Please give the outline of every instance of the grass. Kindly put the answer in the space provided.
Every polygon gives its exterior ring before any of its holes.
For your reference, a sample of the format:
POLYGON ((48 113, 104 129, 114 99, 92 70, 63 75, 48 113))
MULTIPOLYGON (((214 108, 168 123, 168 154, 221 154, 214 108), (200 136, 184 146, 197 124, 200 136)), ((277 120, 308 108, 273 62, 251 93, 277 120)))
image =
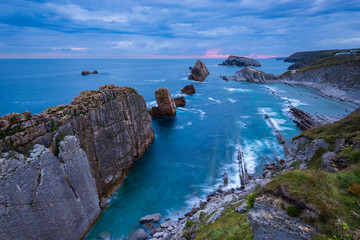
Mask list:
POLYGON ((255 192, 252 193, 247 196, 247 210, 251 209, 254 205, 255 198, 256 196, 255 192))
POLYGON ((253 234, 250 228, 250 224, 248 222, 246 213, 241 214, 237 212, 233 209, 225 209, 222 215, 216 222, 206 225, 202 225, 198 226, 199 230, 196 234, 196 240, 203 239, 213 240, 222 239, 241 239, 245 240, 249 239, 253 239, 253 234))
POLYGON ((320 148, 316 150, 314 156, 312 157, 307 165, 307 168, 312 169, 319 169, 321 166, 322 159, 322 155, 327 152, 327 150, 322 148, 320 148))
MULTIPOLYGON (((299 208, 303 208, 306 206, 311 206, 311 208, 319 213, 317 219, 308 218, 303 220, 317 228, 319 232, 331 237, 335 234, 339 234, 340 229, 337 228, 337 219, 340 219, 348 224, 351 229, 360 229, 360 219, 356 218, 351 212, 360 213, 360 199, 349 190, 349 185, 353 192, 358 192, 353 186, 360 184, 360 170, 359 166, 353 166, 349 169, 340 171, 335 173, 331 173, 320 170, 310 169, 301 169, 289 171, 281 174, 275 178, 265 186, 265 192, 280 196, 282 196, 281 190, 285 185, 288 190, 289 194, 286 200, 289 201, 299 208)), ((292 209, 287 211, 289 215, 297 212, 292 209)))

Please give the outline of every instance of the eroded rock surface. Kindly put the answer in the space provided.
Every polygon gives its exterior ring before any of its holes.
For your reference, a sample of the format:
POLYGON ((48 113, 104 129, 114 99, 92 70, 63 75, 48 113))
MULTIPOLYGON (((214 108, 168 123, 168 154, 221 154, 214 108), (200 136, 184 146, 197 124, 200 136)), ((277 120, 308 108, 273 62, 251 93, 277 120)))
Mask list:
POLYGON ((188 85, 181 89, 181 93, 183 93, 187 95, 191 95, 195 94, 196 90, 195 92, 195 88, 193 84, 189 85, 188 85))
POLYGON ((223 79, 227 81, 229 80, 240 81, 247 81, 251 83, 265 83, 268 81, 272 81, 277 79, 277 77, 271 74, 266 73, 249 67, 246 67, 242 69, 238 71, 237 71, 235 76, 232 76, 228 77, 222 76, 223 79))
POLYGON ((202 61, 198 60, 197 61, 193 68, 192 66, 191 73, 188 78, 193 80, 203 82, 205 79, 209 74, 209 72, 205 65, 202 61))
POLYGON ((238 56, 234 56, 233 55, 229 56, 227 60, 226 60, 221 64, 218 65, 231 66, 246 66, 244 67, 250 66, 261 67, 261 64, 257 61, 253 59, 245 57, 238 56))
POLYGON ((186 102, 185 97, 181 96, 181 97, 174 98, 174 100, 176 107, 182 107, 186 105, 186 102))
POLYGON ((152 116, 163 117, 172 117, 176 116, 176 106, 174 100, 171 95, 168 89, 166 88, 160 88, 155 91, 155 94, 156 100, 158 107, 152 107, 152 108, 148 110, 150 115, 152 116))

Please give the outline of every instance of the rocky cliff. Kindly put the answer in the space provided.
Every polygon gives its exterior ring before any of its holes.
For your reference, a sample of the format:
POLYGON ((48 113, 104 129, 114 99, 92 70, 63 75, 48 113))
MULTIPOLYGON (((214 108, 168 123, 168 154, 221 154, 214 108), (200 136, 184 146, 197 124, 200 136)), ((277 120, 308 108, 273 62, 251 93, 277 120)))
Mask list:
POLYGON ((28 112, 21 114, 9 114, 0 118, 0 161, 2 174, 0 204, 3 216, 1 220, 1 228, 5 230, 0 233, 2 239, 79 239, 85 234, 101 212, 101 200, 107 197, 123 179, 135 160, 140 157, 150 145, 154 138, 151 116, 147 113, 145 100, 135 89, 110 85, 105 85, 94 91, 85 91, 71 101, 71 105, 63 105, 48 109, 41 113, 32 115, 28 112), (23 226, 20 232, 19 225, 23 226))
POLYGON ((209 72, 204 63, 198 59, 193 67, 190 67, 191 71, 191 74, 187 77, 190 79, 197 81, 203 82, 205 79, 209 74, 209 72))
POLYGON ((253 59, 245 57, 237 56, 230 55, 227 60, 220 64, 218 65, 229 66, 246 66, 244 67, 250 66, 261 67, 261 64, 257 61, 253 59))
POLYGON ((278 79, 277 77, 271 74, 268 74, 264 72, 248 67, 246 67, 242 69, 238 71, 237 71, 235 76, 232 76, 228 77, 222 76, 222 79, 225 80, 243 81, 247 81, 251 83, 266 83, 266 82, 278 79))
POLYGON ((283 61, 288 62, 294 62, 294 63, 310 59, 318 58, 322 58, 330 56, 332 56, 338 53, 348 52, 352 49, 343 49, 339 50, 327 50, 315 51, 311 51, 297 52, 291 55, 283 61))

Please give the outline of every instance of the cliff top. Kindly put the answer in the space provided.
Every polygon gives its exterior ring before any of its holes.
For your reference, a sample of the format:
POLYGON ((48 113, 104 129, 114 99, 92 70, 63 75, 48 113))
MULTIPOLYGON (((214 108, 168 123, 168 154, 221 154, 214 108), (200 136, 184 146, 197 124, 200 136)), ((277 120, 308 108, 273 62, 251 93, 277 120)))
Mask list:
POLYGON ((297 52, 291 55, 283 61, 288 62, 297 62, 302 61, 307 59, 316 58, 321 58, 336 55, 334 54, 339 53, 348 52, 352 50, 350 49, 342 49, 338 50, 329 50, 311 51, 297 52))

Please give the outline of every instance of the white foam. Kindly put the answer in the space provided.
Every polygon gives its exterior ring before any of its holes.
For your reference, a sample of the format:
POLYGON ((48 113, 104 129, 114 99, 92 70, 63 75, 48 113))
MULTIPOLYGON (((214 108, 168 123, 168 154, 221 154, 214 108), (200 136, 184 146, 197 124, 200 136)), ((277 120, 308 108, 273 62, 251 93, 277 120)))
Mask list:
POLYGON ((223 103, 219 100, 215 99, 211 97, 208 97, 208 99, 217 103, 223 103))
POLYGON ((143 80, 146 82, 163 82, 167 80, 164 79, 157 79, 153 80, 143 80))
POLYGON ((146 102, 147 106, 147 108, 154 107, 152 106, 157 106, 157 102, 155 101, 148 101, 150 102, 146 102))
POLYGON ((242 129, 247 129, 246 125, 248 125, 246 123, 240 120, 235 122, 239 125, 239 127, 242 129))
POLYGON ((229 101, 233 103, 235 103, 237 101, 231 98, 228 98, 228 102, 229 101))
POLYGON ((243 93, 252 92, 252 90, 250 89, 234 88, 230 88, 224 87, 223 89, 228 91, 231 92, 239 92, 243 93))
POLYGON ((184 129, 184 127, 192 125, 192 122, 189 122, 184 125, 176 126, 175 129, 184 129))
POLYGON ((191 112, 196 113, 198 113, 200 116, 200 120, 203 120, 205 118, 206 112, 204 112, 204 111, 200 109, 190 108, 185 108, 179 107, 178 110, 191 112))

